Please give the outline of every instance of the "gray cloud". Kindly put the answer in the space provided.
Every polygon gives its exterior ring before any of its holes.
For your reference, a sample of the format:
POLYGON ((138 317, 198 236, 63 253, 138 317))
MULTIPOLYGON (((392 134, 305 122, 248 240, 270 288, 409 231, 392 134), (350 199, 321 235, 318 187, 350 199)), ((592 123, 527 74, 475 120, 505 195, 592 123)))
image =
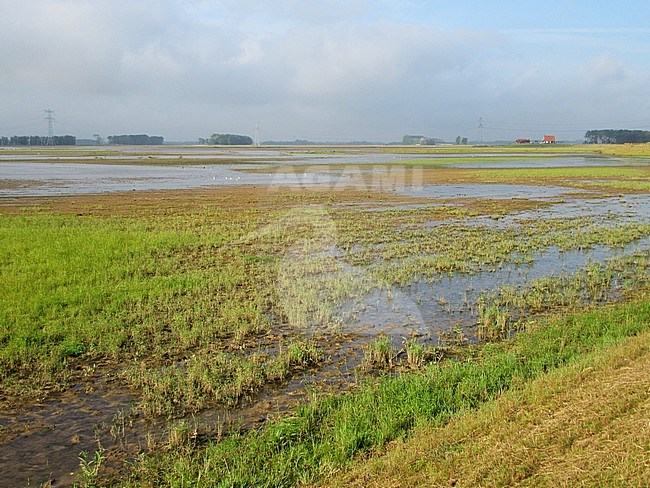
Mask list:
MULTIPOLYGON (((639 119, 648 109, 639 105, 639 99, 647 99, 650 77, 647 69, 632 63, 619 52, 604 52, 602 38, 585 52, 577 43, 565 51, 565 36, 602 36, 604 32, 535 31, 528 34, 521 31, 451 30, 432 25, 400 22, 376 14, 377 6, 384 2, 319 0, 312 2, 281 0, 277 2, 229 1, 125 1, 35 0, 28 2, 1 1, 4 27, 0 31, 4 67, 0 72, 0 101, 4 107, 0 133, 19 126, 21 121, 42 118, 43 107, 56 109, 58 130, 83 137, 98 131, 108 133, 134 131, 164 134, 168 139, 194 139, 217 130, 250 133, 257 120, 261 120, 264 138, 360 139, 397 140, 407 131, 452 139, 460 132, 472 138, 479 116, 495 122, 494 126, 520 120, 560 126, 580 115, 580 120, 639 119), (537 42, 539 36, 556 39, 543 50, 537 42)), ((512 137, 514 131, 495 131, 493 136, 512 137)), ((575 126, 576 136, 585 128, 575 126)))

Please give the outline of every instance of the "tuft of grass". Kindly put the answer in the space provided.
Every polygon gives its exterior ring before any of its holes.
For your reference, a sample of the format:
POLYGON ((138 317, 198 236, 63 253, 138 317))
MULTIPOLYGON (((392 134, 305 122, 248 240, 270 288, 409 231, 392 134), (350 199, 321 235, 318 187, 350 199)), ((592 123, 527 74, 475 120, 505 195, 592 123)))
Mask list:
POLYGON ((368 368, 381 370, 385 369, 389 369, 393 366, 393 362, 397 355, 387 336, 380 336, 364 348, 364 355, 363 364, 368 368))
POLYGON ((413 369, 421 369, 428 363, 432 361, 436 361, 441 359, 441 351, 437 349, 418 342, 416 338, 412 337, 403 341, 404 350, 406 354, 406 365, 413 369))
POLYGON ((506 338, 510 330, 510 325, 509 314, 507 310, 494 305, 491 305, 486 307, 479 307, 479 322, 477 334, 477 337, 482 340, 494 340, 506 338))

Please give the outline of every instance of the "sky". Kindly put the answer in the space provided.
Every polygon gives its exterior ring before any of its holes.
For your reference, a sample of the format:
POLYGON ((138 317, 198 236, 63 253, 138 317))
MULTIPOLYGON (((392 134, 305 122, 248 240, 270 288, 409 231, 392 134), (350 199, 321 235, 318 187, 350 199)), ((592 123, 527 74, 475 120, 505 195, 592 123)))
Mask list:
POLYGON ((216 133, 253 134, 258 123, 261 140, 363 141, 392 142, 410 133, 452 141, 458 136, 476 140, 541 139, 544 134, 555 134, 559 140, 580 140, 589 129, 618 128, 650 130, 650 2, 644 0, 489 1, 285 0, 0 0, 0 135, 48 135, 44 109, 55 111, 54 132, 85 137, 141 133, 164 136, 166 141, 190 141, 216 133))

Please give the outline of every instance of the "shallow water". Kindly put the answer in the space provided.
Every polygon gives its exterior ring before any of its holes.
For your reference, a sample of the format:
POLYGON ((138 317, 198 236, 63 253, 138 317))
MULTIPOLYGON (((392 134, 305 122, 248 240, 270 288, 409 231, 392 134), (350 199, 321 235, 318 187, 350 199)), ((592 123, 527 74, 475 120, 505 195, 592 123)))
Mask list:
POLYGON ((512 219, 505 219, 515 223, 522 220, 535 219, 590 217, 603 218, 617 218, 624 222, 634 221, 644 223, 650 223, 650 194, 628 194, 612 198, 574 199, 555 204, 532 211, 519 212, 512 219))
MULTIPOLYGON (((457 325, 469 338, 474 335, 477 318, 470 306, 482 292, 507 284, 522 286, 537 278, 574 272, 590 262, 599 262, 624 253, 650 250, 650 238, 645 238, 621 250, 600 246, 591 250, 562 252, 552 248, 536 255, 533 264, 522 266, 506 264, 499 268, 470 275, 455 274, 430 282, 421 280, 405 287, 393 287, 390 292, 376 291, 361 299, 347 303, 339 309, 345 331, 356 337, 332 346, 328 354, 331 359, 320 369, 298 374, 283 387, 265 389, 250 404, 234 410, 209 409, 196 416, 203 429, 210 425, 220 430, 224 424, 254 427, 271 415, 285 411, 304 395, 305 384, 322 381, 331 385, 354 381, 354 367, 362 360, 359 346, 381 333, 390 336, 394 345, 400 346, 402 339, 412 333, 437 344, 439 335, 457 325)), ((21 486, 51 482, 53 486, 66 486, 76 481, 80 451, 96 449, 98 437, 107 449, 124 449, 131 457, 146 448, 147 432, 162 438, 166 427, 165 421, 146 421, 130 416, 128 431, 116 438, 109 433, 120 413, 129 412, 134 399, 125 389, 100 379, 89 393, 82 389, 68 391, 54 400, 12 414, 0 413, 0 464, 2 471, 0 486, 21 486)), ((96 164, 2 162, 0 166, 0 179, 19 181, 30 180, 30 186, 0 191, 0 196, 47 196, 139 190, 196 188, 217 185, 340 185, 344 178, 371 170, 359 167, 318 173, 243 173, 230 165, 151 166, 96 164)), ((618 198, 572 199, 533 211, 526 211, 497 218, 484 217, 458 220, 464 224, 494 226, 515 226, 523 220, 572 217, 615 218, 621 221, 650 222, 650 195, 624 195, 618 198)), ((451 199, 471 197, 549 199, 576 192, 571 188, 518 185, 431 185, 402 189, 405 195, 451 199)), ((300 164, 333 164, 377 161, 367 155, 325 156, 286 155, 286 160, 300 164)), ((550 158, 546 160, 495 161, 495 165, 516 164, 571 165, 572 158, 550 158)), ((573 165, 620 164, 616 159, 575 158, 573 165)), ((278 153, 257 154, 250 150, 248 157, 277 157, 278 153)), ((396 208, 373 205, 372 210, 396 208)), ((398 158, 392 155, 382 155, 388 160, 398 158)), ((416 203, 403 209, 420 208, 416 203)), ((233 157, 229 152, 221 157, 233 157)))
POLYGON ((360 170, 353 166, 348 170, 330 170, 325 168, 321 171, 299 172, 276 171, 274 166, 268 166, 268 172, 245 172, 237 170, 260 167, 256 165, 192 165, 184 166, 174 165, 166 166, 56 163, 34 163, 7 162, 0 164, 0 179, 12 184, 7 188, 0 188, 0 197, 41 197, 135 191, 164 190, 177 190, 226 186, 252 185, 272 188, 279 186, 304 186, 323 185, 338 189, 357 186, 365 186, 365 182, 353 182, 350 177, 369 170, 360 170))
MULTIPOLYGON (((71 163, 65 161, 84 159, 75 156, 21 155, 11 156, 0 151, 0 179, 9 183, 8 188, 0 188, 0 196, 9 197, 28 196, 32 197, 132 191, 203 188, 213 186, 250 185, 271 186, 330 185, 338 188, 365 184, 349 180, 354 176, 371 174, 380 178, 382 171, 371 163, 384 163, 418 159, 432 159, 432 155, 348 154, 313 154, 267 151, 218 151, 210 154, 192 154, 187 158, 199 161, 203 158, 239 159, 242 164, 221 164, 151 165, 152 160, 178 159, 178 154, 161 153, 153 158, 137 154, 126 155, 86 156, 88 160, 98 164, 71 163), (277 163, 284 165, 320 165, 322 169, 305 172, 277 172, 277 163), (146 161, 147 165, 127 164, 110 164, 111 159, 125 161, 146 161), (348 169, 328 169, 326 165, 350 165, 348 169), (237 171, 243 169, 257 169, 258 172, 237 171), (271 164, 260 165, 266 157, 271 164), (268 168, 268 173, 259 172, 260 168, 268 168)), ((627 162, 613 158, 564 157, 526 158, 477 164, 476 167, 549 167, 621 165, 627 162)), ((408 186, 400 191, 413 196, 428 196, 455 197, 476 195, 481 193, 477 185, 408 186)), ((504 198, 526 198, 532 188, 534 195, 544 191, 537 187, 506 185, 485 185, 484 189, 492 194, 505 189, 504 198)), ((540 197, 575 191, 570 189, 560 191, 559 187, 548 187, 540 197)), ((441 155, 434 158, 453 163, 454 155, 441 155)), ((461 163, 458 167, 473 167, 472 163, 461 163)))
MULTIPOLYGON (((441 220, 432 220, 421 225, 426 228, 433 228, 451 224, 459 224, 465 226, 497 228, 517 227, 524 221, 536 219, 549 219, 584 218, 596 222, 612 221, 614 219, 622 223, 636 222, 650 224, 650 194, 629 194, 616 197, 574 198, 532 210, 522 211, 507 215, 466 217, 462 218, 441 220)), ((375 209, 382 210, 420 208, 434 205, 421 204, 412 206, 404 205, 391 207, 387 206, 375 209)))
MULTIPOLYGON (((69 486, 79 482, 80 452, 94 453, 100 444, 104 452, 103 468, 119 470, 124 459, 134 459, 141 453, 149 451, 149 442, 166 443, 170 424, 164 419, 142 419, 134 408, 137 398, 125 388, 99 377, 91 384, 80 385, 43 404, 20 409, 13 413, 0 413, 0 487, 39 486, 43 484, 54 487, 69 486)), ((268 386, 248 400, 243 400, 237 408, 209 408, 184 420, 190 429, 196 429, 198 436, 209 436, 213 439, 232 430, 255 428, 267 420, 296 407, 307 395, 307 387, 335 391, 354 381, 355 366, 361 362, 360 343, 341 337, 323 344, 321 348, 326 358, 318 368, 308 369, 294 375, 286 384, 268 386)))
POLYGON ((126 391, 114 385, 108 385, 100 379, 95 390, 88 393, 74 389, 66 392, 53 401, 12 414, 0 413, 0 432, 4 441, 0 446, 0 464, 2 468, 0 479, 0 487, 35 486, 48 482, 53 486, 68 486, 79 480, 74 473, 79 470, 79 456, 82 451, 94 452, 98 447, 97 438, 101 437, 102 424, 110 424, 119 410, 129 408, 133 399, 126 391))
POLYGON ((612 258, 640 251, 647 253, 650 249, 650 237, 633 242, 623 249, 599 246, 586 250, 561 251, 554 247, 536 254, 531 264, 517 265, 506 263, 499 267, 472 274, 453 274, 430 281, 420 280, 404 287, 393 286, 390 291, 377 290, 359 300, 351 300, 340 308, 338 313, 344 326, 343 331, 374 336, 382 334, 390 337, 394 345, 399 345, 402 339, 410 335, 423 336, 430 342, 437 344, 439 335, 448 331, 455 326, 462 328, 466 337, 475 339, 477 320, 476 310, 472 309, 481 293, 506 285, 524 287, 539 278, 572 274, 591 263, 602 263, 612 258))
MULTIPOLYGON (((602 246, 586 251, 559 252, 555 247, 538 254, 532 264, 524 266, 507 265, 471 275, 455 274, 430 282, 421 280, 404 287, 392 287, 390 300, 386 291, 375 291, 362 299, 348 303, 340 311, 345 323, 343 332, 351 335, 328 339, 322 344, 327 360, 319 368, 296 374, 286 385, 279 387, 270 386, 237 409, 208 409, 186 420, 213 438, 234 427, 254 428, 269 418, 293 408, 305 397, 307 384, 338 389, 355 380, 355 368, 362 360, 361 346, 380 334, 388 335, 394 347, 401 347, 403 339, 413 334, 433 344, 438 344, 440 335, 456 325, 470 340, 474 336, 477 319, 470 306, 482 292, 506 284, 522 286, 539 277, 574 272, 589 263, 640 250, 647 252, 650 248, 650 237, 633 243, 624 249, 614 249, 602 246)), ((132 458, 147 450, 148 435, 158 441, 164 441, 167 425, 164 420, 145 420, 133 415, 131 408, 136 398, 117 384, 100 378, 90 385, 81 385, 42 405, 28 408, 13 414, 0 413, 0 463, 4 471, 0 479, 0 487, 20 486, 50 482, 52 486, 68 486, 76 481, 80 451, 95 451, 98 439, 107 451, 107 466, 119 469, 119 462, 111 462, 110 452, 118 452, 117 459, 132 458)))

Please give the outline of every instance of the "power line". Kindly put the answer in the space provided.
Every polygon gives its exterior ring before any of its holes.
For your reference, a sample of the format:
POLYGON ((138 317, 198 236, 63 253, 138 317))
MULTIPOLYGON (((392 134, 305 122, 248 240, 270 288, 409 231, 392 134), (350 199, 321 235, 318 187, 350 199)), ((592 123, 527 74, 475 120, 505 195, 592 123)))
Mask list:
POLYGON ((255 146, 259 146, 261 145, 260 140, 260 125, 259 121, 258 121, 255 127, 254 132, 254 144, 255 146))
POLYGON ((21 123, 16 125, 2 125, 0 126, 0 130, 17 130, 34 127, 38 126, 42 126, 42 119, 38 121, 21 123))
POLYGON ((48 123, 48 134, 47 145, 54 145, 54 129, 53 124, 55 119, 54 115, 54 111, 50 109, 44 109, 45 114, 45 118, 48 123))

